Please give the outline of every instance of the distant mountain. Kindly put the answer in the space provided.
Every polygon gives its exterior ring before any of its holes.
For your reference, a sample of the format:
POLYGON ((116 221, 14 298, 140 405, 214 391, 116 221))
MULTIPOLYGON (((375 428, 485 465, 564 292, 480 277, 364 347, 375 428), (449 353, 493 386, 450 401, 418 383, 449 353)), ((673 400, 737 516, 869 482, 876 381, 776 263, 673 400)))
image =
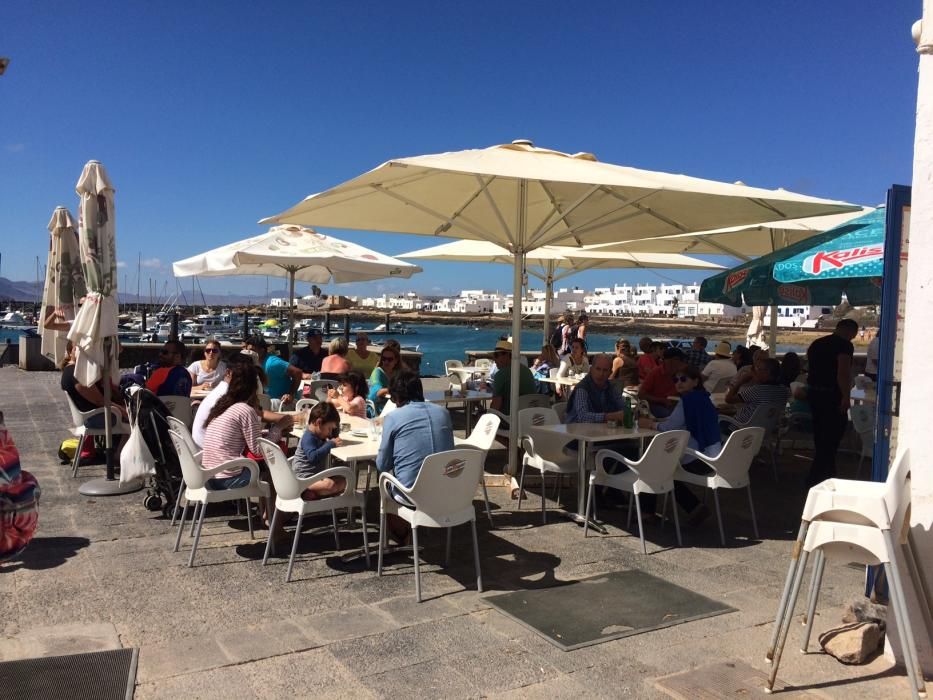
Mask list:
MULTIPOLYGON (((34 302, 41 294, 43 288, 34 281, 12 281, 0 276, 0 302, 34 302)), ((193 300, 189 289, 182 298, 180 294, 178 301, 182 304, 189 304, 193 302, 199 305, 203 304, 232 306, 243 305, 248 303, 257 304, 267 301, 264 294, 245 295, 229 294, 217 294, 205 293, 203 301, 200 292, 193 300)), ((119 292, 118 296, 120 304, 133 304, 137 302, 137 294, 119 292)), ((283 297, 288 295, 285 290, 270 290, 269 297, 283 297)), ((150 300, 147 295, 140 295, 138 299, 141 303, 146 303, 150 300)))

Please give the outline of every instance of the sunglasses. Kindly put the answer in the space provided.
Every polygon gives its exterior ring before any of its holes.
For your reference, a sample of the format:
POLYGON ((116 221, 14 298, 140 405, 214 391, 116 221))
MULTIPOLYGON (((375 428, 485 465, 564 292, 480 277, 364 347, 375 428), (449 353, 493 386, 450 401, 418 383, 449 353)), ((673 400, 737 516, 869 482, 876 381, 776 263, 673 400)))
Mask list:
POLYGON ((205 351, 204 349, 205 354, 213 354, 220 353, 220 349, 214 348, 205 348, 205 351))
POLYGON ((390 360, 394 362, 396 359, 394 356, 390 355, 383 355, 380 357, 381 361, 385 361, 390 360))
POLYGON ((679 375, 674 377, 675 384, 676 383, 680 383, 685 382, 691 379, 691 378, 685 375, 679 375))

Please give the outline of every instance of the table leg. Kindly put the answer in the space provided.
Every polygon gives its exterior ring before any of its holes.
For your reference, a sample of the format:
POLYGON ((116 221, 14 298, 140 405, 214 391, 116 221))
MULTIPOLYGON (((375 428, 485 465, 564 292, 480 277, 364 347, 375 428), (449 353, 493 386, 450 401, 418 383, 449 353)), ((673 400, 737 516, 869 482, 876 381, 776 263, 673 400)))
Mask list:
POLYGON ((464 401, 465 413, 465 421, 466 425, 465 432, 465 437, 469 438, 472 428, 472 407, 473 403, 469 401, 464 401))
MULTIPOLYGON (((585 507, 586 508, 585 502, 587 490, 586 475, 586 465, 588 442, 584 440, 578 440, 579 447, 578 452, 578 488, 577 509, 577 513, 564 512, 565 517, 582 526, 587 522, 585 507)), ((602 534, 607 534, 607 530, 593 520, 589 520, 589 527, 594 529, 602 534)))

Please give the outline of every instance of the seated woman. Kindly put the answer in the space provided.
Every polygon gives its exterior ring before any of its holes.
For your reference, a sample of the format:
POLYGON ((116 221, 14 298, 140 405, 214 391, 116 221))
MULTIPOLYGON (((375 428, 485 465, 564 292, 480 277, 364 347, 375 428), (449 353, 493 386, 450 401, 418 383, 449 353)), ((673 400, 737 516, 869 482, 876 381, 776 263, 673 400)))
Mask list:
MULTIPOLYGON (((66 354, 63 360, 60 385, 80 412, 84 413, 92 411, 104 405, 104 388, 101 380, 92 386, 86 386, 79 383, 75 376, 78 349, 69 340, 66 347, 66 354)), ((100 413, 87 420, 85 424, 88 428, 101 429, 105 427, 105 414, 100 413)), ((123 422, 127 422, 127 412, 125 406, 111 399, 111 405, 121 417, 123 422)), ((119 390, 115 389, 111 392, 111 397, 120 395, 119 390)))
POLYGON ((366 401, 369 391, 366 381, 362 374, 356 371, 352 371, 340 377, 340 391, 329 389, 327 402, 348 415, 362 418, 366 418, 366 401))
POLYGON ((530 368, 537 384, 539 393, 549 394, 552 393, 552 385, 540 382, 540 380, 549 378, 551 369, 558 369, 560 365, 560 360, 555 348, 549 343, 542 346, 541 353, 530 368))
POLYGON ((400 354, 398 350, 386 343, 381 352, 379 362, 369 378, 369 393, 368 398, 376 405, 377 415, 381 413, 386 404, 389 394, 389 387, 393 376, 401 370, 400 363, 400 354))
POLYGON ((762 405, 777 404, 783 409, 786 405, 791 393, 789 387, 783 383, 780 364, 776 359, 758 356, 754 365, 754 372, 739 383, 731 386, 725 395, 725 402, 732 404, 742 404, 734 418, 740 423, 748 423, 757 408, 762 405))
POLYGON ((330 342, 327 356, 323 358, 321 366, 321 379, 335 379, 340 376, 345 374, 351 370, 351 366, 347 359, 349 348, 346 338, 338 337, 330 342))
MULTIPOLYGON (((689 430, 688 447, 711 457, 718 455, 722 447, 717 411, 704 387, 699 369, 689 365, 674 378, 680 400, 667 418, 656 420, 652 418, 639 418, 639 426, 660 431, 679 430, 689 430)), ((689 516, 688 524, 696 525, 710 513, 683 482, 674 481, 675 500, 689 516)), ((682 468, 692 473, 704 475, 711 472, 710 468, 690 455, 685 453, 681 461, 682 468)), ((649 497, 649 512, 654 512, 654 505, 649 497)), ((644 506, 646 497, 642 496, 644 506)))
POLYGON ((226 365, 222 359, 221 343, 216 340, 209 340, 204 347, 204 358, 191 363, 188 368, 193 384, 193 389, 213 389, 223 380, 226 369, 226 365))
MULTIPOLYGON (((209 469, 242 457, 247 452, 254 455, 262 454, 257 441, 262 435, 262 410, 259 403, 257 390, 258 376, 255 366, 250 363, 238 363, 230 369, 227 391, 216 402, 207 417, 205 424, 201 463, 204 468, 209 469)), ((206 487, 215 491, 246 486, 251 478, 250 470, 245 468, 222 471, 206 482, 206 487)), ((261 498, 264 521, 268 524, 272 514, 272 504, 261 498)), ((281 429, 279 425, 274 425, 268 436, 273 441, 279 441, 281 429)), ((284 533, 281 522, 272 534, 273 540, 281 539, 284 533)))
MULTIPOLYGON (((291 462, 291 466, 297 477, 301 479, 309 478, 327 468, 327 459, 332 449, 342 444, 341 438, 334 436, 337 432, 340 421, 339 414, 333 405, 323 402, 315 405, 309 411, 307 428, 301 437, 299 445, 291 462)), ((342 493, 346 487, 346 480, 341 477, 322 479, 310 485, 301 496, 305 500, 314 500, 342 493)))
MULTIPOLYGON (((582 377, 589 373, 590 366, 586 351, 586 342, 579 338, 574 338, 571 342, 569 354, 562 358, 560 366, 557 375, 558 378, 574 377, 582 377)), ((559 396, 569 395, 569 388, 559 385, 557 385, 557 392, 559 396)))
POLYGON ((613 359, 610 381, 621 391, 625 387, 638 385, 640 380, 638 362, 630 341, 621 337, 616 343, 616 353, 613 359))

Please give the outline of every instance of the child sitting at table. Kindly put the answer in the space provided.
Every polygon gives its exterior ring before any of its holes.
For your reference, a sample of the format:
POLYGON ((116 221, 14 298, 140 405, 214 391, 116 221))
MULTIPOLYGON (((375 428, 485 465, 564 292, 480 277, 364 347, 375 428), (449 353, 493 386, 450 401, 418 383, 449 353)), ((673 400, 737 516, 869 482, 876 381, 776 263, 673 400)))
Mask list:
MULTIPOLYGON (((338 430, 340 418, 336 408, 331 404, 322 402, 315 405, 309 411, 307 428, 303 434, 291 463, 292 469, 298 478, 303 479, 310 478, 326 468, 328 455, 334 447, 339 447, 342 443, 341 439, 335 436, 338 430)), ((304 500, 314 500, 342 493, 346 487, 346 480, 341 477, 323 479, 315 482, 306 489, 302 496, 304 500)))
POLYGON ((339 410, 351 416, 366 418, 366 398, 369 392, 366 380, 360 372, 351 371, 339 377, 340 393, 335 389, 329 389, 327 402, 333 405, 339 410))

